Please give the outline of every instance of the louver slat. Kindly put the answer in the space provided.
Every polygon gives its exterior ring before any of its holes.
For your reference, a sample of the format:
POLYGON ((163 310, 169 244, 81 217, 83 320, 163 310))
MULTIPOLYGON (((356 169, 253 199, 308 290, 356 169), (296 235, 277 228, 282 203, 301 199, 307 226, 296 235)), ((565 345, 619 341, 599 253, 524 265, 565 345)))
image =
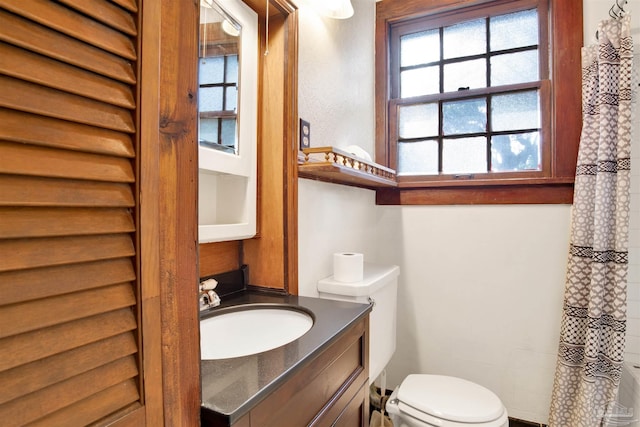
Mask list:
POLYGON ((4 260, 0 266, 0 271, 16 270, 48 266, 117 258, 128 256, 133 256, 135 252, 132 240, 128 235, 101 235, 85 237, 66 237, 35 239, 0 240, 0 259, 4 260))
POLYGON ((135 129, 130 111, 97 101, 61 91, 6 77, 0 76, 0 85, 3 89, 0 93, 0 106, 17 110, 75 122, 124 132, 133 132, 135 129))
POLYGON ((135 107, 133 95, 129 86, 91 72, 47 58, 35 53, 0 42, 0 55, 3 59, 0 63, 0 73, 34 83, 93 99, 124 108, 131 109, 135 107))
POLYGON ((131 284, 120 284, 103 288, 60 296, 40 299, 10 306, 0 312, 0 324, 5 325, 0 332, 0 338, 41 329, 61 323, 80 319, 126 307, 134 306, 136 302, 132 289, 131 284))
POLYGON ((135 353, 138 349, 132 333, 125 333, 111 338, 84 346, 40 360, 0 373, 0 381, 4 386, 0 391, 0 405, 19 397, 49 386, 100 366, 107 363, 135 353), (55 369, 50 368, 55 365, 55 369))
POLYGON ((84 43, 34 22, 0 10, 0 39, 9 43, 57 60, 83 68, 128 84, 136 83, 134 69, 130 61, 93 46, 84 43))
POLYGON ((2 126, 0 130, 0 140, 26 143, 70 150, 132 158, 134 154, 133 144, 130 135, 123 133, 69 122, 0 108, 0 122, 2 126))
POLYGON ((98 368, 30 394, 20 399, 17 399, 0 406, 0 417, 3 421, 4 427, 15 427, 22 426, 39 418, 44 414, 49 414, 108 388, 123 382, 137 375, 137 369, 135 357, 125 357, 98 368), (37 407, 39 411, 32 411, 33 407, 37 407))
MULTIPOLYGON (((119 310, 72 322, 66 323, 41 330, 0 339, 0 370, 6 370, 84 345, 95 342, 132 330, 136 328, 136 319, 129 308, 119 310)), ((50 367, 55 370, 55 365, 50 367)))
POLYGON ((66 150, 60 150, 23 144, 6 143, 0 142, 0 150, 4 153, 0 160, 0 173, 21 175, 44 176, 49 177, 116 182, 134 182, 134 175, 130 159, 77 152, 66 150))
POLYGON ((136 402, 139 398, 136 382, 132 379, 113 386, 30 424, 29 427, 61 427, 89 425, 100 419, 96 426, 125 427, 135 427, 144 426, 144 411, 140 410, 141 406, 136 402), (116 419, 119 421, 112 423, 107 421, 116 419), (119 408, 125 408, 115 413, 119 408), (127 418, 121 418, 126 414, 127 418))
POLYGON ((112 0, 112 2, 124 8, 129 11, 134 13, 138 11, 138 8, 136 0, 112 0))
POLYGON ((114 54, 130 60, 136 60, 135 47, 129 37, 119 32, 54 2, 47 0, 0 0, 0 7, 7 9, 26 18, 50 27, 60 32, 89 44, 100 48, 114 54))
POLYGON ((43 294, 50 297, 121 283, 134 281, 136 276, 131 260, 127 258, 119 258, 72 265, 68 265, 27 270, 23 270, 0 273, 0 306, 42 298, 43 294))
POLYGON ((105 0, 59 0, 60 2, 85 14, 113 28, 131 36, 135 36, 137 34, 135 22, 130 14, 126 11, 105 0))
POLYGON ((18 206, 95 206, 99 207, 122 206, 134 206, 133 196, 130 184, 59 179, 48 179, 36 177, 5 175, 0 175, 0 205, 5 206, 11 205, 18 206))
POLYGON ((133 220, 127 209, 99 209, 77 208, 4 208, 0 207, 0 235, 6 238, 39 237, 120 233, 132 232, 135 230, 133 220))

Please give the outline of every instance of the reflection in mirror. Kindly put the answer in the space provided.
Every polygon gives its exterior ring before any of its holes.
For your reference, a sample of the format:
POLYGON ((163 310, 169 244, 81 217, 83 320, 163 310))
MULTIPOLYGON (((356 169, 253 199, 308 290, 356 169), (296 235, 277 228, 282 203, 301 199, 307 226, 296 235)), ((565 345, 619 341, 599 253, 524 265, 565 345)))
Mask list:
POLYGON ((199 241, 203 243, 236 240, 252 237, 256 234, 257 135, 258 29, 257 13, 241 0, 200 0, 199 46, 198 60, 198 118, 199 138, 198 161, 199 175, 198 188, 199 192, 198 207, 199 241))
POLYGON ((199 144, 204 147, 211 148, 235 155, 239 154, 238 133, 238 127, 239 59, 241 25, 230 16, 213 0, 201 0, 199 46, 199 144))

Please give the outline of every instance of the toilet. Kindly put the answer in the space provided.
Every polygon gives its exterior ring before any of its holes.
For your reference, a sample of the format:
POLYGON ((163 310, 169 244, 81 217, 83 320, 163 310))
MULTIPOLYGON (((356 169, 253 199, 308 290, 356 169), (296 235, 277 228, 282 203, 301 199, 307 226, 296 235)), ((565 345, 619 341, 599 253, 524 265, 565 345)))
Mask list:
MULTIPOLYGON (((491 391, 480 385, 464 379, 450 376, 423 374, 411 374, 406 377, 390 396, 385 407, 395 427, 508 427, 508 418, 506 409, 500 399, 491 391)), ((370 356, 369 377, 370 385, 381 374, 395 351, 396 343, 396 325, 397 293, 399 270, 398 266, 383 266, 364 262, 363 280, 357 282, 347 283, 334 280, 333 276, 320 280, 317 287, 320 298, 332 299, 374 304, 370 317, 369 352, 370 356)))

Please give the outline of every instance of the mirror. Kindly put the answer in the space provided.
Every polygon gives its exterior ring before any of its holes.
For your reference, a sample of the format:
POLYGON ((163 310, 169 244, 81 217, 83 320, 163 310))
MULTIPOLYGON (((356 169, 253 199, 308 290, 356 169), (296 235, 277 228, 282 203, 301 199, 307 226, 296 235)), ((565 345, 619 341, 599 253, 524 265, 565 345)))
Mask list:
POLYGON ((199 142, 201 146, 237 155, 239 150, 237 124, 238 120, 239 64, 239 50, 242 33, 242 26, 213 0, 201 0, 199 46, 199 142))
POLYGON ((256 179, 258 47, 257 14, 241 0, 200 0, 198 71, 199 208, 199 239, 200 243, 248 238, 256 234, 256 179))

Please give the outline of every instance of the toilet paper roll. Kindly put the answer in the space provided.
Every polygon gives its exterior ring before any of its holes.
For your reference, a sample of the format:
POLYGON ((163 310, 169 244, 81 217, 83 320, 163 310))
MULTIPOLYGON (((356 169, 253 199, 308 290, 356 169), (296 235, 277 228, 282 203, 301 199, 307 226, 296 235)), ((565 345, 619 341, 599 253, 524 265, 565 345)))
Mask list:
POLYGON ((333 265, 334 273, 333 277, 335 281, 349 283, 362 281, 363 277, 363 254, 359 253, 341 252, 343 253, 334 253, 333 265))

